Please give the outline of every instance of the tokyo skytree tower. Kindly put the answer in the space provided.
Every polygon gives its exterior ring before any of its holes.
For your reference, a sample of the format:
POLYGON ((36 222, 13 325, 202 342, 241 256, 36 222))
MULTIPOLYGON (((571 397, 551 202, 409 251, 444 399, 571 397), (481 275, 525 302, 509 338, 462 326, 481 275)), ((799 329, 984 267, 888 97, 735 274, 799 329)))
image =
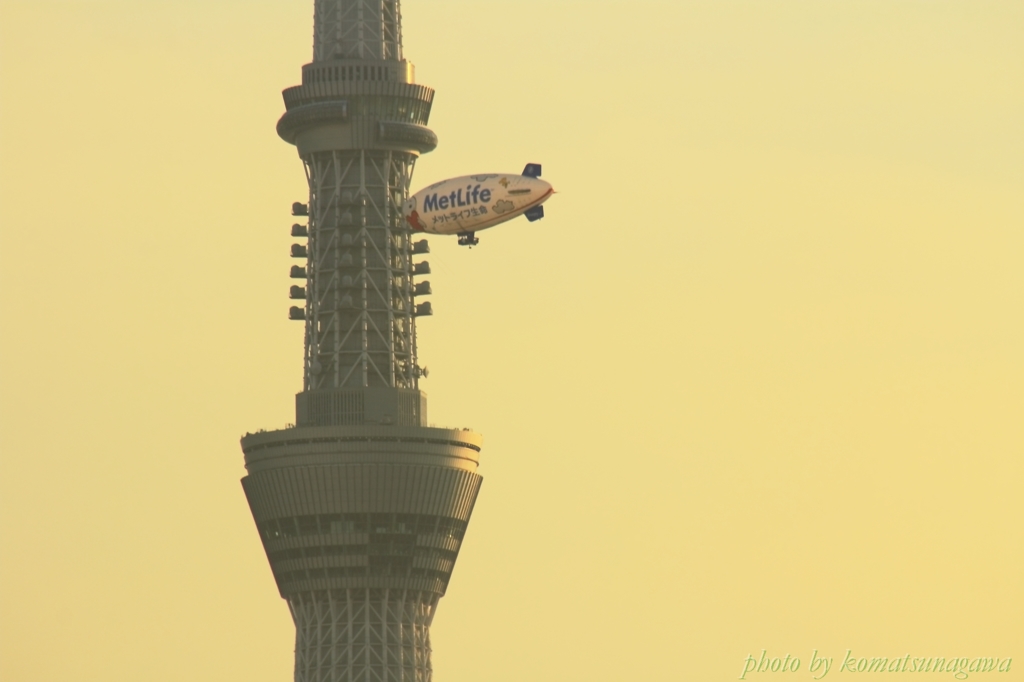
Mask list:
POLYGON ((302 67, 302 84, 283 91, 286 110, 277 127, 278 135, 296 147, 309 183, 309 203, 295 203, 292 213, 306 222, 293 224, 292 277, 290 318, 305 324, 303 390, 296 397, 296 425, 242 437, 247 474, 242 483, 281 596, 287 601, 296 627, 295 678, 297 682, 428 682, 431 678, 429 628, 440 598, 445 593, 482 480, 477 473, 482 438, 471 431, 426 427, 426 396, 420 392, 415 329, 417 317, 431 314, 429 282, 417 278, 430 273, 428 262, 414 260, 429 251, 426 241, 414 242, 401 214, 417 157, 434 149, 438 139, 427 127, 434 91, 414 82, 412 65, 403 58, 399 0, 315 0, 313 61, 302 67))

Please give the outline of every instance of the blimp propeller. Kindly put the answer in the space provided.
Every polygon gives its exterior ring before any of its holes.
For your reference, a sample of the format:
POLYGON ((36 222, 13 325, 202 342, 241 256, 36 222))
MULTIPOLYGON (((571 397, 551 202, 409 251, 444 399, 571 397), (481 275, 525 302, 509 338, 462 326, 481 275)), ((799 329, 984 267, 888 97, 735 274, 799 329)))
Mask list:
POLYGON ((521 174, 498 174, 494 173, 463 176, 442 181, 421 190, 405 201, 403 208, 405 219, 413 230, 442 235, 457 235, 459 245, 475 246, 480 241, 474 233, 508 221, 523 214, 531 223, 544 217, 543 203, 554 193, 552 186, 541 178, 542 164, 528 163, 521 174))

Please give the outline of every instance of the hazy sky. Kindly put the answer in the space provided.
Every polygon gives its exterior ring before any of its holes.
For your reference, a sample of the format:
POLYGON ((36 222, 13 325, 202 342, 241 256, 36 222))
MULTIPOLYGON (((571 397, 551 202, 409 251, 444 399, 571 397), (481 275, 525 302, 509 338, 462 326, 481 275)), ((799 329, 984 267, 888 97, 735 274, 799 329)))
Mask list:
MULTIPOLYGON (((462 174, 514 171, 538 161, 557 190, 539 223, 517 220, 485 233, 472 251, 431 237, 434 316, 419 322, 420 362, 429 368, 430 422, 483 432, 482 492, 449 590, 431 630, 438 682, 549 680, 703 682, 738 678, 747 654, 800 657, 799 672, 747 678, 806 680, 812 650, 841 662, 848 648, 857 656, 1016 657, 1011 672, 970 678, 1010 682, 1024 675, 1024 315, 1024 3, 977 0, 733 1, 403 0, 405 47, 420 82, 437 89, 431 124, 441 145, 417 164, 414 187, 462 174)), ((290 204, 307 196, 300 159, 274 132, 283 88, 297 83, 312 54, 312 0, 0 0, 0 677, 7 682, 278 682, 291 679, 294 629, 275 588, 242 492, 241 433, 290 423, 301 380, 302 325, 287 320, 290 204)))

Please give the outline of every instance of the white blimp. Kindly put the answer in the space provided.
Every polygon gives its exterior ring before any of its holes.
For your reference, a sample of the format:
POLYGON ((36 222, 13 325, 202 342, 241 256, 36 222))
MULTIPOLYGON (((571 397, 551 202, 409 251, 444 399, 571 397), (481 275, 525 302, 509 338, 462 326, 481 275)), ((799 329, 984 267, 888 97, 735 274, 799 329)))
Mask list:
POLYGON ((456 234, 460 245, 472 246, 478 243, 475 232, 492 227, 523 214, 531 223, 544 217, 543 203, 554 193, 552 186, 541 178, 541 164, 526 164, 522 174, 480 174, 448 179, 425 188, 405 201, 403 208, 405 218, 413 230, 445 235, 456 234))

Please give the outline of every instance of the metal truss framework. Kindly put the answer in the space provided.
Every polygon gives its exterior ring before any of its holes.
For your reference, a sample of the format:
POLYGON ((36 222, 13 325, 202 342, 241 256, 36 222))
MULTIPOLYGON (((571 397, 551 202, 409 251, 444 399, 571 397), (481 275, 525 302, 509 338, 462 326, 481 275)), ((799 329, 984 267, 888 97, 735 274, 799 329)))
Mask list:
POLYGON ((314 13, 314 61, 333 59, 402 60, 401 18, 398 0, 316 0, 314 13))
POLYGON ((306 348, 304 390, 382 387, 416 389, 417 378, 410 232, 402 226, 401 205, 407 196, 416 157, 410 153, 382 150, 349 150, 313 153, 303 160, 310 189, 309 210, 308 277, 306 313, 306 348))
POLYGON ((429 627, 437 604, 435 595, 404 590, 370 589, 345 589, 291 595, 288 602, 296 628, 295 682, 431 682, 429 627))

